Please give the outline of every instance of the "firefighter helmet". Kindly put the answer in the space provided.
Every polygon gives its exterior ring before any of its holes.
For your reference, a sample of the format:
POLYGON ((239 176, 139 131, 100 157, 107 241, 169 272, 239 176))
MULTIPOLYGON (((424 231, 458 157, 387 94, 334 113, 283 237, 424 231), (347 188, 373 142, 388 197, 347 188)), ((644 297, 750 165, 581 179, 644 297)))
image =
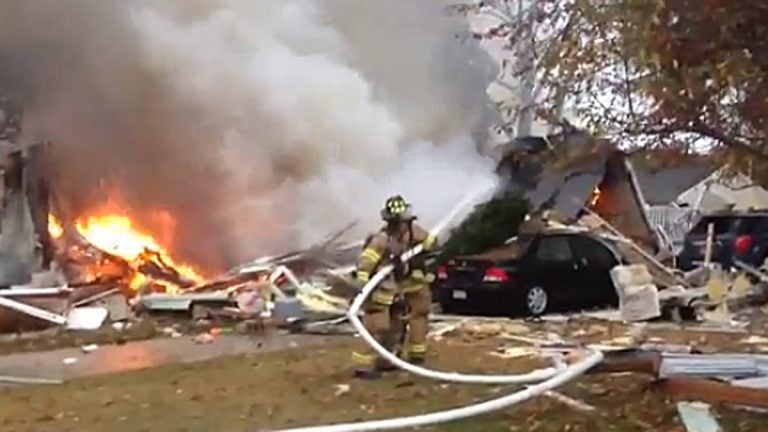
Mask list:
POLYGON ((411 207, 401 195, 397 195, 391 197, 386 200, 384 207, 381 211, 382 219, 386 221, 408 221, 416 218, 411 213, 411 207))

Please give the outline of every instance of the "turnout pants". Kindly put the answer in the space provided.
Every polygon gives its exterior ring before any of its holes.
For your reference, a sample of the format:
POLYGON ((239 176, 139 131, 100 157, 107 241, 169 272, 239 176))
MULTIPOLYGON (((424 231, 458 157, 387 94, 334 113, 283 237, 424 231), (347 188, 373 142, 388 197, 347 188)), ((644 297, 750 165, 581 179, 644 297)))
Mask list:
MULTIPOLYGON (((419 281, 397 285, 392 283, 383 285, 374 290, 364 306, 363 324, 376 340, 389 351, 416 361, 423 360, 427 353, 428 316, 431 304, 431 295, 428 284, 419 281), (407 307, 407 313, 395 303, 398 293, 402 295, 404 302, 407 307), (401 341, 405 341, 405 346, 400 346, 401 341)), ((388 362, 376 354, 374 350, 366 345, 363 349, 353 352, 353 361, 357 366, 384 369, 391 366, 388 362)))

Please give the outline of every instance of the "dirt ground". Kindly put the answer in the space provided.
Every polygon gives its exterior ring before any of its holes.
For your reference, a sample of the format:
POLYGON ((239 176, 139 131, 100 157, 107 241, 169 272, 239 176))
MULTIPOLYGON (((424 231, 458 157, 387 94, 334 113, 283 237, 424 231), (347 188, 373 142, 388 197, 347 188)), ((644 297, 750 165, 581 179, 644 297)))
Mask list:
MULTIPOLYGON (((378 382, 361 382, 351 379, 348 358, 352 345, 359 342, 342 341, 320 348, 297 348, 286 351, 256 355, 245 355, 197 363, 160 367, 132 373, 79 379, 61 385, 5 389, 0 392, 0 431, 16 432, 73 431, 249 431, 346 421, 365 420, 420 413, 459 406, 496 397, 515 389, 495 386, 446 384, 422 380, 405 373, 395 373, 378 382), (337 396, 338 385, 349 385, 349 392, 337 396)), ((438 426, 425 427, 420 430, 459 431, 471 430, 552 432, 559 431, 649 431, 668 432, 685 430, 677 417, 674 405, 653 389, 647 377, 628 375, 583 377, 559 391, 597 407, 595 412, 582 412, 553 399, 544 397, 486 416, 438 426)), ((436 368, 480 373, 521 371, 535 366, 535 360, 506 359, 490 354, 505 342, 492 338, 465 337, 445 337, 436 344, 429 363, 436 368)), ((725 431, 764 432, 768 416, 720 407, 713 407, 725 431)))

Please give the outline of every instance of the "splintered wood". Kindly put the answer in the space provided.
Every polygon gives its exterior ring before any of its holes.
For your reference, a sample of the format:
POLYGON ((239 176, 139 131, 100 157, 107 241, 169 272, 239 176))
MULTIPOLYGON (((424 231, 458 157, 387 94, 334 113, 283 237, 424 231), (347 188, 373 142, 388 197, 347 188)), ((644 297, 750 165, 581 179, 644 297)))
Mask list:
POLYGON ((584 208, 589 213, 577 221, 577 224, 588 229, 597 235, 601 235, 615 241, 616 245, 620 250, 623 257, 633 264, 644 264, 654 277, 654 282, 658 285, 664 287, 669 287, 677 285, 688 286, 688 283, 680 277, 672 270, 659 261, 635 242, 624 235, 609 223, 592 210, 584 208))

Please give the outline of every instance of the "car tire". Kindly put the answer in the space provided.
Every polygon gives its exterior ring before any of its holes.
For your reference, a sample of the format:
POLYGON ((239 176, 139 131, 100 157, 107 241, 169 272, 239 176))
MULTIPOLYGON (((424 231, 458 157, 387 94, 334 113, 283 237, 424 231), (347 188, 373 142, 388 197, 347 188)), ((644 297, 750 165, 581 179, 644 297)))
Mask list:
POLYGON ((526 312, 531 316, 540 316, 546 313, 550 306, 550 301, 551 299, 548 292, 541 286, 534 285, 526 289, 525 294, 523 298, 526 312))

